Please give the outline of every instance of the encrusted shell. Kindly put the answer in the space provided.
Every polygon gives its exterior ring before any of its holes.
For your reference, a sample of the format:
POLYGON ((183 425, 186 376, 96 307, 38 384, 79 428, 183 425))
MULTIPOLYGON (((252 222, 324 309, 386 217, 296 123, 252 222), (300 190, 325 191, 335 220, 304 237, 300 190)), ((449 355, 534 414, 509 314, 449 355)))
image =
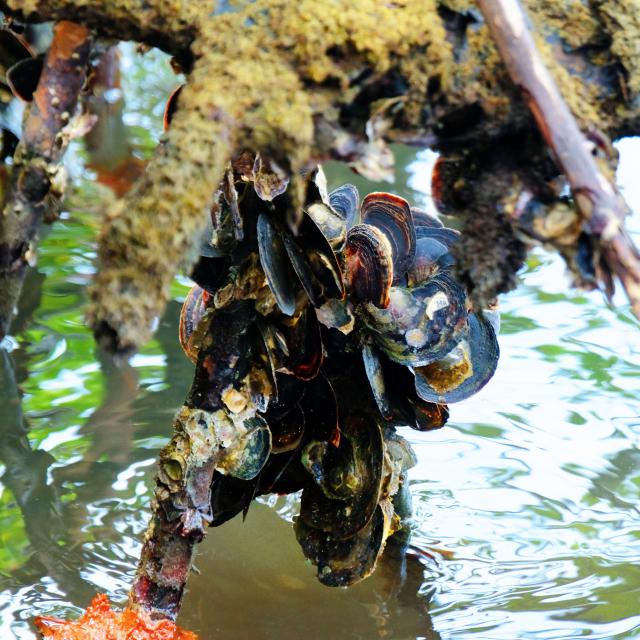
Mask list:
POLYGON ((499 346, 491 323, 486 319, 471 312, 468 319, 469 329, 467 337, 461 341, 443 358, 415 370, 416 380, 416 392, 422 399, 429 402, 450 403, 459 402, 466 399, 481 389, 492 377, 496 369, 499 356, 499 346))
POLYGON ((422 366, 441 358, 455 346, 466 330, 466 309, 464 292, 448 273, 442 272, 426 283, 412 290, 401 287, 391 287, 389 306, 385 309, 379 309, 370 304, 363 305, 362 320, 369 329, 372 338, 377 346, 392 360, 401 364, 416 367, 422 366))
POLYGON ((192 338, 199 323, 206 311, 206 302, 209 296, 200 286, 195 285, 189 291, 182 306, 179 325, 179 340, 184 352, 193 363, 197 363, 199 349, 193 342, 192 338))

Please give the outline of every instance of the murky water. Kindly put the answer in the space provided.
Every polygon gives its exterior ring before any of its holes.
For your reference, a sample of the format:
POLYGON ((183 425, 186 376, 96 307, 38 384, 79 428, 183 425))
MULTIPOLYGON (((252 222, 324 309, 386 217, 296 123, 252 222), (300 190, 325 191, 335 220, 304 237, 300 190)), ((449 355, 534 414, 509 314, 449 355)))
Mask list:
MULTIPOLYGON (((297 545, 290 523, 298 508, 294 498, 266 500, 253 505, 244 523, 240 518, 212 531, 200 549, 181 618, 182 625, 201 632, 202 639, 405 639, 414 638, 497 639, 640 638, 640 325, 632 317, 621 295, 617 309, 608 309, 599 295, 569 291, 560 261, 539 251, 531 257, 518 290, 502 299, 501 361, 495 378, 478 396, 452 408, 449 426, 429 435, 406 430, 420 461, 411 474, 416 526, 407 554, 390 549, 373 578, 347 590, 319 586, 297 545)), ((36 613, 70 615, 84 607, 96 591, 107 592, 116 603, 124 602, 146 523, 156 453, 169 436, 172 415, 183 399, 193 371, 177 342, 178 313, 188 280, 175 281, 174 297, 155 337, 128 365, 117 367, 96 352, 90 333, 83 327, 84 288, 91 276, 100 194, 76 166, 77 191, 62 219, 45 239, 6 352, 0 357, 0 638, 35 638, 29 619, 36 613)), ((173 81, 167 73, 145 79, 144 91, 128 95, 127 119, 143 152, 157 139, 163 100, 173 81)), ((396 192, 428 206, 428 174, 432 155, 400 149, 396 192)), ((621 183, 640 214, 640 188, 633 174, 640 157, 640 140, 622 142, 621 183)), ((333 183, 354 178, 331 166, 328 172, 333 183)), ((139 64, 129 72, 131 86, 142 80, 139 64)))

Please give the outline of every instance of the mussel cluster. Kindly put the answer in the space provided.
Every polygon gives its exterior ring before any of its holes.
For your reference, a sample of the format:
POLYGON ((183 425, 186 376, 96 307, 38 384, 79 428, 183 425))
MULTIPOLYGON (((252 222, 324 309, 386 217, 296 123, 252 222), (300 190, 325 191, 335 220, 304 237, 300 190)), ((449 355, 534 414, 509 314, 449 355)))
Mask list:
MULTIPOLYGON (((347 184, 328 194, 322 169, 309 176, 305 204, 294 214, 285 176, 276 165, 246 152, 234 161, 216 195, 200 257, 192 276, 197 283, 184 301, 179 336, 186 354, 196 363, 202 344, 216 338, 209 318, 240 305, 248 349, 234 367, 258 410, 260 422, 251 441, 251 452, 230 470, 216 470, 211 487, 211 524, 216 527, 246 509, 256 496, 268 493, 288 494, 302 490, 300 514, 294 528, 305 556, 316 565, 322 584, 347 586, 371 574, 389 536, 400 528, 406 472, 416 462, 408 442, 395 432, 399 425, 423 431, 442 427, 448 418, 447 404, 463 400, 481 388, 495 372, 499 351, 494 328, 495 314, 472 309, 462 286, 455 280, 450 249, 459 234, 431 215, 411 207, 403 198, 387 193, 370 193, 362 201, 356 188, 347 184)), ((242 411, 246 403, 239 393, 224 400, 228 411, 242 411)))

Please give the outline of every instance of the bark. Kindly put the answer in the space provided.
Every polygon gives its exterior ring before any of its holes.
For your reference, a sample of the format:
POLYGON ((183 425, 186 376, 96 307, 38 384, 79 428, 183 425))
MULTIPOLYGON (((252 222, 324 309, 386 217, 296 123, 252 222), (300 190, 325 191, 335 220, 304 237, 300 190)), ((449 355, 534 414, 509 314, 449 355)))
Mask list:
POLYGON ((38 22, 54 20, 72 20, 98 32, 102 35, 120 40, 135 40, 156 46, 185 60, 190 58, 189 49, 197 31, 197 22, 194 18, 196 11, 193 7, 194 3, 187 0, 163 0, 151 2, 139 0, 2 0, 0 6, 2 11, 27 22, 38 22))
POLYGON ((235 397, 246 392, 241 380, 243 365, 249 350, 247 332, 251 316, 251 302, 239 302, 210 318, 206 336, 215 336, 215 340, 208 338, 200 351, 193 382, 185 404, 176 415, 172 440, 160 453, 151 521, 144 540, 141 556, 129 599, 129 607, 142 609, 155 618, 177 618, 190 568, 195 545, 202 540, 211 519, 210 490, 213 474, 242 444, 243 424, 255 417, 255 408, 248 396, 242 412, 236 414, 227 407, 225 399, 231 390, 235 397))
POLYGON ((54 35, 32 103, 28 108, 23 127, 23 137, 15 153, 8 194, 0 221, 0 284, 4 287, 0 308, 0 336, 6 333, 20 292, 26 268, 34 256, 34 242, 38 226, 45 216, 53 214, 59 205, 64 183, 64 174, 60 163, 69 138, 64 129, 74 114, 79 94, 85 80, 90 47, 89 32, 86 28, 69 22, 58 22, 55 28, 54 35))
POLYGON ((521 90, 545 141, 553 151, 558 165, 567 177, 576 205, 591 235, 598 238, 605 262, 605 289, 609 289, 613 272, 622 282, 635 314, 640 318, 640 256, 624 228, 624 218, 631 211, 613 184, 602 173, 591 150, 593 146, 583 134, 543 61, 535 45, 524 14, 517 0, 478 0, 485 19, 513 81, 521 90))

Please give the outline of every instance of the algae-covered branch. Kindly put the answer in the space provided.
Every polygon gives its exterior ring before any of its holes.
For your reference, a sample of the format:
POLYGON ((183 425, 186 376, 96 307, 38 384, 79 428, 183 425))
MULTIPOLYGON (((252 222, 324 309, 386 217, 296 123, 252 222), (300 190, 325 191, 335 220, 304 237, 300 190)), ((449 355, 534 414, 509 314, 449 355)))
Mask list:
MULTIPOLYGON (((545 206, 540 226, 550 226, 563 205, 560 174, 537 133, 531 115, 508 76, 476 5, 471 2, 420 2, 413 0, 390 4, 369 0, 329 5, 310 1, 266 0, 243 4, 234 13, 186 2, 136 2, 90 3, 67 0, 11 1, 0 3, 6 12, 30 20, 54 19, 63 13, 112 38, 120 26, 123 36, 169 49, 188 74, 167 140, 134 190, 109 212, 101 239, 99 265, 89 318, 101 340, 118 350, 133 349, 149 337, 153 320, 163 309, 173 273, 195 261, 195 242, 228 159, 246 149, 258 149, 291 177, 292 203, 300 203, 305 195, 297 173, 328 157, 341 158, 365 175, 385 175, 393 164, 387 141, 401 141, 440 148, 449 163, 458 207, 468 213, 459 269, 479 302, 515 285, 514 273, 523 257, 522 240, 547 242, 548 237, 537 238, 512 214, 522 194, 532 193, 545 206), (468 176, 505 157, 514 160, 498 172, 498 179, 511 186, 496 203, 468 176), (488 247, 474 231, 486 221, 488 247), (380 24, 394 24, 394 29, 379 29, 380 24)), ((638 15, 631 2, 580 3, 534 0, 525 4, 536 28, 536 42, 581 129, 611 139, 640 130, 638 62, 638 15)), ((578 268, 575 256, 584 254, 590 238, 574 232, 579 225, 565 219, 561 225, 575 230, 558 245, 580 284, 589 284, 589 266, 578 268)))

